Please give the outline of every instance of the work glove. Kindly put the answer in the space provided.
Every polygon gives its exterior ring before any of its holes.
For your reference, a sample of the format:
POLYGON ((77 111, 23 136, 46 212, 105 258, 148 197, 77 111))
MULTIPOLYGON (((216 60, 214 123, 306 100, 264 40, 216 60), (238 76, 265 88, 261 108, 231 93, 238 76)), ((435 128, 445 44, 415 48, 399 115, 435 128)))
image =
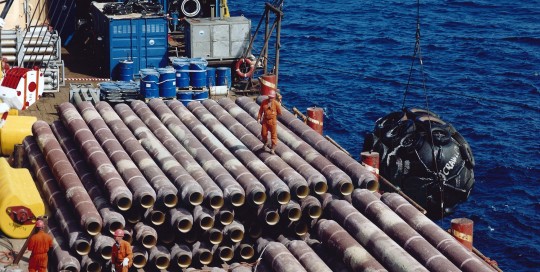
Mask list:
POLYGON ((124 258, 122 264, 124 267, 128 266, 129 260, 128 258, 124 258))
POLYGON ((111 269, 111 272, 116 272, 115 268, 113 266, 111 269))

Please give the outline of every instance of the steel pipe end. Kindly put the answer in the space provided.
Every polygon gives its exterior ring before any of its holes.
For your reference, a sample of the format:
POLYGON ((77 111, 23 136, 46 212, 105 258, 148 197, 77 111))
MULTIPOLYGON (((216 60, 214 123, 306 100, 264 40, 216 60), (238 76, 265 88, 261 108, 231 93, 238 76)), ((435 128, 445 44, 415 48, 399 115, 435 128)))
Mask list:
POLYGON ((115 200, 115 204, 117 208, 121 211, 126 211, 130 209, 132 205, 132 198, 126 195, 124 196, 120 196, 115 200))
POLYGON ((205 216, 201 218, 198 223, 200 228, 204 230, 208 230, 214 226, 215 220, 210 216, 205 216))
POLYGON ((296 207, 290 207, 289 209, 288 207, 286 214, 288 219, 293 222, 296 221, 300 220, 302 213, 301 209, 300 209, 296 207))
POLYGON ((155 265, 158 269, 163 270, 168 268, 170 264, 170 257, 166 255, 161 255, 156 258, 154 262, 155 265))
POLYGON ((103 247, 103 248, 100 252, 101 257, 105 260, 107 260, 111 259, 112 253, 112 244, 111 246, 107 246, 103 247))
POLYGON ((124 224, 122 222, 118 221, 114 221, 109 224, 107 230, 108 228, 109 233, 113 235, 115 230, 119 229, 123 229, 124 228, 124 224))
POLYGON ((276 225, 279 221, 280 217, 278 212, 276 211, 266 211, 263 216, 264 216, 264 220, 267 224, 271 226, 276 225))
POLYGON ((291 191, 295 194, 297 198, 301 199, 304 198, 309 195, 310 191, 310 190, 307 184, 297 184, 293 186, 292 185, 291 191))
POLYGON ((153 206, 155 203, 155 196, 152 196, 154 195, 147 193, 142 194, 137 200, 138 204, 143 208, 147 209, 153 207, 153 206))
POLYGON ((241 229, 233 229, 229 234, 229 238, 232 242, 236 243, 242 241, 244 237, 244 231, 241 229))
POLYGON ((302 221, 298 221, 293 223, 293 228, 296 235, 301 236, 306 235, 308 232, 308 228, 309 230, 307 223, 302 221))
POLYGON ((262 229, 259 224, 251 224, 248 229, 248 234, 250 238, 256 239, 262 236, 262 229))
POLYGON ((192 229, 193 225, 193 224, 192 220, 185 219, 180 219, 176 225, 176 228, 182 233, 187 233, 192 229))
POLYGON ((188 254, 182 254, 177 258, 176 262, 180 268, 186 268, 190 266, 192 262, 192 259, 190 255, 188 254))
POLYGON ((234 253, 232 248, 227 246, 223 246, 218 248, 218 255, 221 260, 226 262, 232 260, 234 253))
POLYGON ((349 181, 340 181, 338 185, 336 187, 336 193, 337 193, 344 196, 350 195, 354 189, 354 185, 349 181))
POLYGON ((276 198, 277 203, 281 204, 281 205, 289 203, 291 196, 290 192, 285 190, 280 190, 282 191, 276 191, 274 195, 275 200, 276 198))
POLYGON ((367 189, 370 191, 374 192, 378 191, 379 187, 379 183, 377 180, 371 179, 373 180, 368 180, 363 182, 363 183, 358 187, 367 189))
POLYGON ((328 186, 326 182, 322 181, 317 181, 319 182, 313 182, 311 185, 311 190, 315 192, 318 196, 319 195, 326 193, 328 189, 328 186))
POLYGON ((157 226, 162 225, 165 221, 166 217, 164 212, 159 210, 154 210, 150 212, 150 220, 152 223, 153 224, 157 226))
POLYGON ((153 247, 157 244, 157 237, 156 237, 153 235, 145 235, 142 239, 142 244, 145 248, 149 249, 153 247))
POLYGON ((238 249, 240 257, 245 260, 249 260, 254 256, 255 252, 254 248, 251 245, 247 244, 241 244, 238 249))
POLYGON ((88 241, 79 241, 75 246, 75 251, 81 256, 88 255, 91 249, 90 244, 88 241))
POLYGON ((223 210, 218 213, 220 223, 225 226, 230 224, 233 222, 234 218, 234 214, 232 211, 228 210, 223 210))
POLYGON ((171 193, 163 196, 162 201, 164 206, 168 208, 172 208, 177 206, 176 205, 178 204, 178 197, 176 194, 172 193, 171 193))
POLYGON ((223 196, 219 194, 208 194, 207 197, 207 201, 210 207, 211 207, 214 209, 219 209, 224 206, 225 201, 224 200, 223 196))
POLYGON ((315 219, 319 218, 322 214, 322 207, 318 206, 311 206, 307 208, 307 213, 310 218, 315 219))
POLYGON ((210 229, 208 235, 208 239, 210 242, 210 243, 215 245, 220 244, 223 240, 223 236, 222 232, 216 229, 210 229))
MULTIPOLYGON (((94 236, 100 233, 102 228, 102 222, 101 222, 96 219, 97 220, 87 220, 85 223, 85 229, 88 234, 92 236, 94 236)), ((94 219, 96 218, 91 218, 94 219)))
POLYGON ((264 204, 267 198, 267 196, 265 192, 261 190, 262 191, 252 191, 249 195, 250 202, 256 206, 264 204))
POLYGON ((245 202, 245 194, 242 192, 232 192, 229 196, 230 203, 235 207, 239 207, 243 205, 245 202))
POLYGON ((142 268, 146 266, 147 262, 147 257, 142 254, 134 254, 133 259, 133 266, 136 268, 142 268))
POLYGON ((196 206, 202 204, 202 203, 204 199, 203 194, 200 192, 192 192, 188 197, 188 201, 191 205, 196 206))
POLYGON ((213 259, 213 254, 208 250, 200 250, 196 255, 197 260, 202 264, 205 265, 207 265, 211 263, 213 259))
POLYGON ((85 265, 85 271, 92 272, 98 272, 102 271, 102 267, 100 263, 96 261, 91 261, 85 265))

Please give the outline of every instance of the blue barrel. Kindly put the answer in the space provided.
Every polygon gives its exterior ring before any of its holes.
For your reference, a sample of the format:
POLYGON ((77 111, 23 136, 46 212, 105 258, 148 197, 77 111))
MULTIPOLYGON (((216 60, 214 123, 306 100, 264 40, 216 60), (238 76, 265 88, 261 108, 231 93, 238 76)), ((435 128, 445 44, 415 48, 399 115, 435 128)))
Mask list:
POLYGON ((230 88, 232 84, 231 77, 231 71, 230 67, 218 67, 216 70, 216 78, 217 76, 216 82, 216 86, 228 86, 228 88, 230 88))
POLYGON ((204 89, 206 90, 198 91, 194 91, 193 94, 193 100, 202 101, 203 101, 209 98, 209 94, 208 89, 204 89))
POLYGON ((206 71, 207 82, 206 86, 209 88, 215 86, 216 86, 216 68, 212 67, 207 67, 206 71))
POLYGON ((158 84, 159 76, 160 76, 159 72, 152 68, 146 68, 140 70, 141 77, 140 88, 140 94, 145 98, 155 98, 159 97, 159 91, 158 84))
POLYGON ((176 95, 176 72, 174 68, 169 66, 168 67, 162 68, 158 68, 157 70, 159 73, 159 93, 160 97, 167 98, 174 98, 176 95))
POLYGON ((192 101, 193 101, 193 92, 191 91, 180 91, 178 92, 177 93, 177 99, 185 105, 183 106, 187 106, 188 103, 192 101))
POLYGON ((118 66, 118 80, 123 81, 131 81, 133 78, 133 63, 135 63, 131 60, 120 60, 118 66))
POLYGON ((172 62, 173 66, 176 71, 176 87, 181 88, 188 88, 190 85, 190 76, 189 72, 190 64, 190 59, 188 58, 176 58, 172 60, 172 62))
POLYGON ((208 63, 205 59, 201 58, 192 58, 190 62, 190 83, 193 88, 201 88, 206 86, 206 68, 208 63))

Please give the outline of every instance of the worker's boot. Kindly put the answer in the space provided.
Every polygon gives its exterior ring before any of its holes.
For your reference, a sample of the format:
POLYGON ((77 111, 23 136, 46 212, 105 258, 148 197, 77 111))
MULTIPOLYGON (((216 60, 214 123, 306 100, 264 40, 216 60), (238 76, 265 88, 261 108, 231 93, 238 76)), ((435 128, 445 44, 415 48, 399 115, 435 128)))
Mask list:
POLYGON ((275 155, 275 151, 276 147, 274 146, 270 149, 270 153, 274 155, 275 155))
POLYGON ((266 143, 264 146, 265 151, 270 152, 271 150, 271 144, 270 143, 266 143))

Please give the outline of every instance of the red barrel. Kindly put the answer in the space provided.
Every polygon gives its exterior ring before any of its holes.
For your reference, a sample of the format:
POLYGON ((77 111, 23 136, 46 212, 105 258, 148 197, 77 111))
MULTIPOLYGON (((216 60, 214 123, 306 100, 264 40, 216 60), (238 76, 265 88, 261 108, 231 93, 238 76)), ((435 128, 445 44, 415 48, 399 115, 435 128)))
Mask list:
POLYGON ((323 123, 324 113, 322 108, 314 107, 309 107, 307 110, 307 122, 308 126, 322 135, 323 133, 323 123))
POLYGON ((465 218, 456 218, 451 220, 451 234, 463 245, 472 252, 473 244, 473 221, 469 219, 465 218))
POLYGON ((365 167, 370 171, 375 174, 375 175, 378 180, 379 171, 380 157, 378 152, 374 152, 364 151, 365 152, 361 152, 361 159, 364 164, 365 167))
POLYGON ((261 95, 269 95, 272 90, 275 91, 277 90, 276 79, 276 75, 272 74, 265 74, 258 78, 261 84, 261 95))

